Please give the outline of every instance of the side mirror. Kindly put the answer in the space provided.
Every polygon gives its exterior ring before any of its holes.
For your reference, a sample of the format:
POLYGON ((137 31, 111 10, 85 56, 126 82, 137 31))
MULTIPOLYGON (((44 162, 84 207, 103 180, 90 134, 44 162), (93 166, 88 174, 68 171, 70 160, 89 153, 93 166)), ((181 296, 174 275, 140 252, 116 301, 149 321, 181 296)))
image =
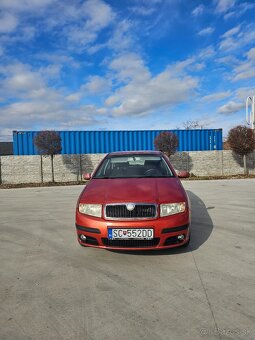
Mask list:
POLYGON ((83 179, 86 180, 90 180, 91 178, 91 174, 90 173, 87 173, 83 174, 83 179))
POLYGON ((178 177, 181 178, 189 178, 190 177, 190 173, 187 171, 181 171, 178 173, 178 177))

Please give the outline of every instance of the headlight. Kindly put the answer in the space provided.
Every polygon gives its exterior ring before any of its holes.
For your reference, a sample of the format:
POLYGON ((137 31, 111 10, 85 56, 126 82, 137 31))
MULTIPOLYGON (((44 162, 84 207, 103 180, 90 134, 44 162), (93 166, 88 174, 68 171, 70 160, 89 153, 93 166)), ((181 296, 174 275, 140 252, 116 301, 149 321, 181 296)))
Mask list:
POLYGON ((160 216, 162 217, 176 214, 181 213, 185 211, 186 206, 185 202, 179 202, 181 203, 161 204, 160 207, 160 216))
POLYGON ((80 203, 79 206, 79 211, 80 213, 92 216, 98 217, 102 217, 102 205, 100 204, 84 204, 80 203))

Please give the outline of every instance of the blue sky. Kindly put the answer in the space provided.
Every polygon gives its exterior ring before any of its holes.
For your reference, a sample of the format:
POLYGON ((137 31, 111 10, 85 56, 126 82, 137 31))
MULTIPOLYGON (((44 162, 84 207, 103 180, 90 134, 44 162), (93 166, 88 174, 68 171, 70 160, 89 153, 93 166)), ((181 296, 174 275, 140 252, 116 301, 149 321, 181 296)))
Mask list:
POLYGON ((86 0, 0 0, 0 136, 2 140, 8 138, 13 130, 38 130, 45 129, 68 130, 85 130, 168 129, 183 128, 183 124, 189 120, 196 120, 203 128, 223 128, 225 135, 229 128, 238 124, 245 124, 245 100, 248 95, 255 95, 255 0, 225 0, 86 0))

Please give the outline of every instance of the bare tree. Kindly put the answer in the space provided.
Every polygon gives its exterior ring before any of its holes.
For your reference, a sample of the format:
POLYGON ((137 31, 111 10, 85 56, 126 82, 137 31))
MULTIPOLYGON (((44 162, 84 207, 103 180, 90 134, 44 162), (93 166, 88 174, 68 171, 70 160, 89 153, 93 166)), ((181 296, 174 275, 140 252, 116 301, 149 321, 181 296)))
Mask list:
POLYGON ((163 152, 169 157, 175 153, 179 145, 178 138, 174 133, 170 132, 162 132, 158 135, 157 135, 154 141, 154 143, 155 149, 163 152))
POLYGON ((59 134, 55 131, 51 131, 45 130, 47 131, 42 131, 37 134, 34 139, 34 143, 36 147, 41 155, 50 155, 51 157, 51 164, 52 178, 52 182, 54 182, 54 174, 53 159, 55 154, 59 154, 60 153, 62 149, 61 142, 61 138, 59 134))
POLYGON ((182 123, 183 127, 187 130, 194 129, 202 129, 203 127, 203 125, 197 120, 191 121, 193 120, 188 120, 182 123))
POLYGON ((255 150, 255 137, 254 133, 252 129, 245 126, 240 125, 233 128, 229 131, 227 141, 230 147, 233 151, 239 155, 243 156, 244 168, 244 174, 247 174, 247 155, 255 150))

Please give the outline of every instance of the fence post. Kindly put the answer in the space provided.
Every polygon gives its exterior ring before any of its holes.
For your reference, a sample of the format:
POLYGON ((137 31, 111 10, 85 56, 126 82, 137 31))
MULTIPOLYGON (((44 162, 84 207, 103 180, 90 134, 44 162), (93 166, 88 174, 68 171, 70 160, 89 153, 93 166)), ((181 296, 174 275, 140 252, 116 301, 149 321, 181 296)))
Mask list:
POLYGON ((43 166, 42 155, 40 155, 40 163, 41 177, 41 183, 43 183, 43 166))
POLYGON ((0 156, 0 186, 2 183, 2 173, 1 160, 2 160, 0 156))
POLYGON ((224 154, 224 150, 219 151, 221 152, 221 174, 223 177, 224 173, 224 164, 223 160, 224 154))
POLYGON ((82 156, 80 153, 79 157, 79 161, 80 171, 80 179, 82 182, 83 177, 82 179, 82 156))

